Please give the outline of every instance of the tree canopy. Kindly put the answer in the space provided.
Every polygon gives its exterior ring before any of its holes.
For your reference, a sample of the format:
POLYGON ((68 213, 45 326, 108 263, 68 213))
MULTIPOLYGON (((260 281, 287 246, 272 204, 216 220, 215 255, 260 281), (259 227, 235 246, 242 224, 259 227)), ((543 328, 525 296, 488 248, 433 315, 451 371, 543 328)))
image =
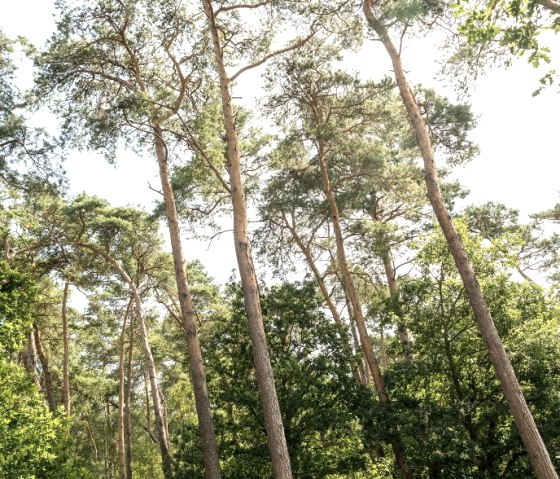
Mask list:
MULTIPOLYGON (((541 37, 558 32, 558 6, 553 0, 472 2, 356 1, 324 2, 196 0, 57 0, 55 30, 44 46, 0 34, 0 381, 0 476, 7 479, 134 479, 222 479, 557 478, 560 465, 560 325, 558 205, 549 204, 529 217, 498 201, 471 204, 460 169, 480 153, 471 133, 478 123, 467 97, 454 98, 410 80, 403 49, 417 38, 447 41, 444 61, 456 87, 486 69, 525 54, 535 67, 551 60, 541 37), (73 195, 60 163, 85 151, 99 153, 114 165, 125 148, 159 175, 160 185, 147 184, 158 196, 151 209, 115 204, 88 191, 73 195), (237 268, 222 284, 209 275, 208 266, 217 262, 210 251, 192 261, 193 240, 212 240, 230 231, 237 268), (347 67, 351 55, 370 63, 379 53, 389 62, 370 76, 347 67), (33 87, 18 89, 22 61, 33 61, 33 87), (37 111, 48 112, 54 124, 37 125, 37 111)), ((552 70, 534 87, 544 89, 556 82, 552 70)))

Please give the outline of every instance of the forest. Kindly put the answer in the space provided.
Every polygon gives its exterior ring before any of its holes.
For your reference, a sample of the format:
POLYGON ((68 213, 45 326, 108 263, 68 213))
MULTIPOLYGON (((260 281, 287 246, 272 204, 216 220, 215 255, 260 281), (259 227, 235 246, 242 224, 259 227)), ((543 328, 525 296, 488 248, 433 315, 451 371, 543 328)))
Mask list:
POLYGON ((560 88, 553 50, 545 42, 560 31, 560 3, 553 0, 55 0, 55 29, 44 46, 0 32, 0 479, 403 479, 522 478, 557 479, 560 468, 560 204, 551 203, 528 216, 498 201, 472 203, 461 180, 461 168, 481 152, 471 135, 479 119, 469 106, 469 85, 492 68, 505 68, 519 60, 545 73, 522 94, 535 95, 560 88), (123 148, 154 170, 158 183, 148 183, 156 198, 151 208, 117 205, 92 193, 71 194, 64 160, 87 151, 100 155, 110 164, 119 164, 123 148), (453 98, 410 80, 403 48, 430 37, 439 42, 442 71, 458 93, 453 98), (208 265, 221 261, 210 254, 187 260, 192 240, 211 242, 227 232, 237 269, 219 283, 208 272, 208 265), (348 67, 351 55, 365 64, 382 59, 374 78, 348 67))

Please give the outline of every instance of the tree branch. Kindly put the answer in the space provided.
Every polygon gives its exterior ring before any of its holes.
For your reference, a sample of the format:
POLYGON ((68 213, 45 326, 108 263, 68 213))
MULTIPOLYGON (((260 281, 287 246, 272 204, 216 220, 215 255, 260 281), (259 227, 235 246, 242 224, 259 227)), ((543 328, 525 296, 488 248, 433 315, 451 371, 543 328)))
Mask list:
POLYGON ((232 76, 227 81, 232 82, 243 73, 251 69, 253 69, 263 64, 271 58, 297 49, 301 47, 311 39, 317 31, 313 30, 308 36, 289 46, 279 50, 274 51, 266 55, 259 60, 240 69, 232 76))
POLYGON ((254 9, 272 3, 272 0, 266 0, 264 1, 259 3, 253 4, 244 4, 227 6, 223 6, 217 9, 214 14, 215 18, 220 13, 234 10, 239 9, 254 9))
POLYGON ((537 0, 537 3, 550 10, 556 13, 560 13, 560 3, 553 0, 537 0))

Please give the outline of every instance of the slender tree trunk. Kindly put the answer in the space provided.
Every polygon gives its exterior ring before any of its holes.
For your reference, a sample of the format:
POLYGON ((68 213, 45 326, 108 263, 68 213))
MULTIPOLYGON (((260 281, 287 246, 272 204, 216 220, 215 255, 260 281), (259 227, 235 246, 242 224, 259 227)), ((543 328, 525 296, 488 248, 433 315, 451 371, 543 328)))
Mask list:
MULTIPOLYGON (((171 184, 168 161, 168 153, 163 137, 163 130, 157 122, 151 120, 155 150, 158 163, 168 223, 169 232, 183 326, 189 360, 189 370, 194 392, 205 472, 206 479, 221 479, 221 473, 212 417, 201 350, 196 325, 196 315, 193 306, 185 268, 184 256, 181 243, 178 218, 173 190, 171 184)), ((137 86, 140 91, 149 96, 144 80, 140 63, 134 52, 130 47, 124 29, 121 33, 121 39, 128 53, 137 86)), ((184 77, 180 67, 180 63, 173 59, 175 70, 179 78, 181 85, 173 106, 162 121, 168 119, 177 113, 185 99, 189 81, 184 77)), ((167 422, 164 414, 162 421, 163 434, 167 437, 167 422)), ((164 404, 165 400, 161 396, 157 401, 164 404)))
POLYGON ((40 331, 37 323, 33 323, 33 330, 36 350, 40 361, 43 372, 43 383, 48 405, 51 412, 56 412, 56 403, 53 388, 52 378, 47 357, 45 355, 42 347, 40 331))
POLYGON ((131 412, 131 398, 133 373, 134 337, 134 316, 131 315, 129 330, 129 345, 127 362, 126 381, 126 386, 124 394, 124 407, 123 416, 124 437, 125 449, 126 471, 126 479, 132 479, 132 434, 131 427, 132 423, 131 412))
POLYGON ((530 277, 523 271, 519 265, 515 266, 517 272, 518 272, 523 279, 531 285, 534 289, 539 290, 541 289, 539 285, 530 277))
MULTIPOLYGON (((144 369, 143 374, 144 390, 146 410, 146 429, 151 438, 153 436, 151 422, 151 412, 150 397, 148 385, 149 380, 146 376, 146 372, 144 369)), ((157 438, 156 441, 157 443, 157 438)))
POLYGON ((171 183, 168 160, 168 153, 163 137, 163 131, 159 125, 154 125, 154 140, 166 210, 176 279, 184 333, 186 341, 189 360, 189 369, 194 392, 205 471, 205 479, 221 479, 221 473, 218 452, 203 360, 196 323, 196 315, 193 304, 185 267, 185 260, 180 235, 179 223, 174 194, 171 183))
POLYGON ((105 479, 111 479, 112 475, 111 476, 110 453, 110 447, 109 440, 110 434, 109 417, 110 411, 108 399, 106 396, 104 407, 104 461, 105 479))
POLYGON ((62 324, 63 346, 63 383, 62 387, 63 397, 63 401, 64 411, 68 417, 70 414, 70 394, 69 371, 69 344, 68 321, 68 304, 69 286, 70 284, 68 279, 66 279, 64 285, 62 303, 62 324))
MULTIPOLYGON (((329 293, 323 278, 319 271, 309 247, 304 243, 298 234, 292 217, 292 225, 288 222, 287 218, 283 214, 283 219, 284 223, 290 232, 294 240, 304 255, 310 268, 314 275, 326 303, 341 333, 341 337, 345 340, 345 333, 350 328, 356 352, 359 348, 359 342, 353 318, 352 307, 348 304, 350 325, 348 329, 342 319, 329 293)), ((366 434, 364 434, 363 444, 373 463, 377 462, 380 458, 385 457, 385 454, 382 445, 366 441, 366 434)), ((363 363, 361 361, 359 365, 353 364, 351 366, 353 376, 356 381, 363 385, 367 386, 369 382, 369 377, 363 367, 363 363)), ((344 342, 345 351, 352 355, 352 347, 348 342, 344 342)))
POLYGON ((166 479, 171 478, 172 474, 172 460, 169 448, 169 442, 164 424, 164 417, 161 400, 161 394, 157 376, 157 372, 149 341, 140 298, 135 286, 133 286, 133 292, 135 303, 136 316, 138 319, 141 343, 145 358, 150 385, 152 404, 154 412, 158 440, 162 461, 163 472, 166 479))
POLYGON ((275 386, 274 376, 269 357, 266 337, 264 328, 257 281, 247 229, 247 208, 240 163, 240 148, 236 130, 235 119, 230 90, 230 81, 225 69, 220 37, 216 23, 213 8, 210 0, 202 0, 212 39, 216 68, 219 76, 227 147, 227 166, 231 187, 231 197, 233 209, 233 224, 235 249, 242 286, 257 379, 274 478, 279 479, 292 479, 291 465, 279 403, 275 386))
MULTIPOLYGON (((309 266, 313 273, 326 303, 341 333, 341 337, 345 340, 345 333, 350 328, 356 351, 359 349, 359 342, 353 318, 351 306, 349 308, 350 327, 346 327, 330 295, 309 248, 302 240, 298 234, 294 224, 290 225, 287 219, 283 217, 284 223, 290 232, 292 237, 303 253, 309 266)), ((364 447, 368 453, 372 462, 376 462, 385 455, 382 445, 369 442, 363 439, 364 447)), ((352 363, 351 368, 354 379, 366 387, 369 383, 369 378, 362 362, 358 365, 352 363)), ((348 342, 344 342, 344 348, 352 356, 352 347, 348 342)))
POLYGON ((148 334, 138 293, 135 286, 133 292, 135 299, 136 318, 138 318, 141 343, 145 358, 150 384, 152 404, 154 412, 158 440, 162 461, 163 472, 166 479, 172 478, 172 459, 169 448, 169 441, 164 424, 164 415, 161 400, 161 394, 157 376, 157 372, 151 349, 148 338, 148 334))
POLYGON ((167 405, 166 400, 163 394, 160 389, 160 398, 162 406, 163 416, 164 427, 166 432, 167 437, 169 438, 169 427, 168 422, 167 405))
POLYGON ((99 460, 98 455, 98 450, 94 435, 93 434, 91 427, 88 421, 86 419, 85 424, 87 434, 91 442, 93 450, 94 456, 94 461, 96 464, 99 460))
MULTIPOLYGON (((354 351, 358 352, 361 348, 355 320, 352 306, 349 301, 348 296, 344 290, 345 297, 345 304, 347 309, 349 320, 349 325, 352 337, 352 342, 354 351)), ((359 368, 360 375, 362 379, 362 383, 365 385, 369 385, 370 381, 367 362, 365 356, 360 363, 359 368)), ((341 284, 342 284, 341 277, 337 275, 341 284)), ((344 285, 342 289, 344 289, 344 285)))
POLYGON ((34 340, 32 331, 28 336, 28 341, 24 348, 22 355, 23 364, 28 373, 32 376, 34 384, 41 390, 41 384, 36 365, 36 354, 34 340))
MULTIPOLYGON (((290 225, 287 218, 283 217, 284 223, 290 232, 293 239, 304 255, 309 266, 315 278, 324 299, 339 330, 341 337, 344 342, 344 348, 350 358, 352 355, 352 350, 350 345, 348 344, 346 334, 348 329, 344 323, 328 291, 327 287, 323 278, 319 271, 309 247, 304 243, 298 234, 294 225, 290 225)), ((352 361, 351 366, 352 374, 357 381, 365 385, 364 380, 360 373, 358 366, 352 361)))
POLYGON ((474 271, 461 240, 456 230, 443 200, 429 132, 408 83, 401 62, 400 55, 383 24, 374 16, 374 0, 364 0, 364 13, 369 24, 379 37, 390 57, 400 94, 417 137, 418 144, 424 163, 424 171, 428 197, 447 242, 462 280, 480 331, 521 437, 527 450, 529 458, 535 473, 539 479, 557 479, 558 477, 530 410, 526 402, 512 366, 495 326, 474 271))
POLYGON ((143 313, 142 302, 136 285, 121 265, 109 254, 105 251, 96 248, 86 243, 78 243, 78 246, 86 248, 105 258, 119 274, 128 286, 134 302, 135 310, 139 325, 140 338, 150 382, 152 401, 154 412, 159 445, 162 462, 162 468, 165 479, 170 479, 172 475, 173 460, 169 448, 169 441, 165 426, 165 417, 161 400, 162 394, 158 383, 156 366, 153 357, 149 341, 147 329, 143 313))
POLYGON ((402 314, 398 302, 398 284, 396 278, 396 274, 391 255, 388 251, 382 258, 386 275, 387 282, 391 298, 393 301, 397 310, 397 316, 399 319, 399 324, 397 324, 397 328, 399 339, 404 349, 405 357, 406 359, 410 359, 411 355, 410 346, 410 337, 408 331, 402 326, 402 314))
POLYGON ((119 339, 119 378, 118 401, 117 439, 118 445, 119 469, 119 475, 120 479, 127 479, 126 460, 124 423, 125 407, 125 347, 126 329, 131 306, 133 300, 131 297, 126 309, 119 339))
MULTIPOLYGON (((341 274, 342 283, 352 308, 352 312, 357 326, 360 342, 369 368, 371 372, 376 391, 381 404, 389 404, 389 398, 385 388, 384 380, 379 363, 375 354, 368 334, 360 300, 348 267, 339 215, 338 206, 332 190, 325 160, 323 141, 318 140, 318 161, 325 194, 331 215, 335 237, 338 268, 341 274)), ((398 434, 394 434, 391 443, 397 465, 403 478, 410 479, 414 476, 410 468, 398 434)))
POLYGON ((384 328, 383 324, 380 324, 379 327, 380 355, 381 362, 381 366, 386 369, 388 363, 385 344, 385 337, 384 328))

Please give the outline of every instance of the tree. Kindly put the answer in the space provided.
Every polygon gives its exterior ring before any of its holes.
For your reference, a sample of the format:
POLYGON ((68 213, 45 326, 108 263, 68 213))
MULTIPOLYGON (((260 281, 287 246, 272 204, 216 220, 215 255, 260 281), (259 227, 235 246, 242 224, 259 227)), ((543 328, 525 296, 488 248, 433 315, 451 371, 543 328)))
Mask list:
POLYGON ((12 56, 15 43, 0 32, 0 184, 2 191, 7 187, 29 191, 40 189, 55 190, 62 182, 62 176, 58 168, 52 163, 55 144, 48 137, 43 129, 29 127, 25 115, 26 102, 14 84, 14 77, 16 69, 12 56))
MULTIPOLYGON (((224 5, 215 9, 211 0, 201 0, 211 39, 214 61, 220 87, 227 152, 227 169, 229 176, 229 186, 233 211, 233 230, 236 255, 243 290, 259 390, 265 419, 265 425, 275 479, 290 479, 292 475, 290 462, 274 380, 264 329, 258 291, 258 285, 248 233, 248 212, 241 166, 241 150, 237 132, 236 115, 232 101, 231 85, 242 73, 259 66, 274 56, 299 48, 314 34, 313 29, 309 37, 297 40, 286 47, 275 51, 260 51, 258 45, 264 32, 260 32, 247 38, 244 43, 249 47, 243 51, 231 52, 232 57, 248 57, 251 62, 230 76, 226 69, 229 35, 235 36, 238 32, 233 28, 241 9, 261 9, 267 6, 268 1, 245 5, 224 5), (226 36, 220 35, 222 30, 229 32, 226 36)), ((269 47, 271 41, 267 39, 264 44, 269 47)))
POLYGON ((64 210, 69 225, 77 224, 77 233, 69 228, 67 240, 69 244, 93 254, 97 259, 101 259, 106 263, 105 267, 115 272, 126 285, 129 290, 138 322, 142 346, 149 375, 152 399, 161 454, 164 476, 171 477, 172 461, 168 435, 166 414, 162 392, 158 380, 158 375, 151 348, 139 288, 143 281, 144 271, 152 266, 149 261, 158 261, 156 249, 156 258, 150 256, 157 247, 158 238, 153 236, 154 228, 144 215, 129 209, 109 209, 107 204, 97 199, 83 196, 78 198, 64 210), (130 250, 130 256, 124 256, 130 250))
MULTIPOLYGON (((359 477, 369 468, 374 469, 361 442, 361 408, 369 408, 371 393, 353 379, 349 365, 350 359, 342 345, 347 338, 341 336, 336 326, 327 322, 322 311, 322 302, 313 283, 284 283, 262 290, 261 299, 264 321, 273 364, 288 446, 295 476, 305 478, 336 477, 359 477)), ((256 389, 256 382, 244 319, 245 315, 242 292, 239 285, 230 284, 228 288, 229 310, 225 315, 209 319, 206 340, 208 350, 210 387, 217 402, 220 420, 219 437, 224 460, 224 474, 233 477, 257 478, 271 476, 271 469, 266 452, 266 431, 256 389)), ((183 457, 191 457, 192 435, 186 427, 177 440, 183 457)), ((197 478, 200 466, 186 460, 183 471, 197 478)))
MULTIPOLYGON (((560 30, 560 3, 554 0, 533 0, 523 1, 495 0, 487 4, 467 1, 460 1, 453 6, 454 12, 459 21, 458 30, 461 40, 457 51, 450 60, 452 68, 463 70, 469 75, 476 75, 489 64, 500 60, 508 66, 515 56, 526 56, 528 61, 532 66, 537 67, 551 62, 550 50, 542 40, 543 33, 551 32, 556 35, 560 30)), ((544 87, 554 84, 557 73, 555 70, 549 70, 540 80, 541 85, 532 95, 537 95, 544 87)))
POLYGON ((424 164, 424 171, 428 196, 439 224, 443 232, 460 274, 483 339, 493 364, 517 426, 524 442, 537 477, 542 478, 554 478, 558 477, 524 396, 512 366, 494 323, 472 265, 442 197, 431 136, 412 90, 408 84, 401 60, 400 53, 393 42, 376 6, 372 0, 364 0, 363 10, 368 25, 381 41, 391 60, 398 88, 416 134, 418 145, 424 164))
POLYGON ((126 4, 117 0, 108 3, 101 2, 85 7, 70 5, 60 5, 62 17, 58 34, 52 39, 49 51, 42 54, 37 60, 42 69, 40 87, 65 93, 66 100, 58 111, 65 117, 67 138, 76 141, 84 133, 87 138, 89 147, 103 150, 110 157, 119 138, 134 139, 136 145, 153 144, 158 163, 173 254, 185 338, 190 356, 189 363, 191 378, 195 386, 195 396, 208 478, 220 478, 220 472, 211 411, 191 295, 184 267, 184 257, 180 235, 179 224, 169 170, 170 150, 166 141, 169 129, 174 130, 173 122, 178 122, 178 114, 185 111, 186 99, 198 90, 200 69, 196 63, 191 71, 185 71, 182 58, 196 57, 200 45, 189 34, 196 20, 186 8, 172 2, 126 4), (160 61, 154 62, 153 52, 161 52, 160 61), (75 120, 84 131, 76 131, 75 120))
POLYGON ((4 477, 13 477, 32 478, 46 470, 56 456, 57 442, 60 431, 60 422, 51 415, 41 399, 39 392, 30 375, 21 367, 13 361, 15 355, 25 342, 28 337, 34 312, 33 307, 36 291, 34 286, 28 277, 9 267, 4 261, 0 261, 0 375, 2 379, 0 389, 0 414, 2 419, 0 426, 0 474, 4 477))
MULTIPOLYGON (((420 471, 432 477, 525 477, 531 476, 530 465, 517 431, 511 425, 507 404, 503 400, 488 357, 480 345, 478 332, 474 326, 468 300, 444 239, 440 233, 436 231, 419 238, 416 243, 418 250, 415 271, 401 282, 401 305, 407 324, 415 340, 413 364, 393 363, 387 373, 393 386, 392 395, 396 396, 397 414, 401 418, 403 435, 408 441, 412 461, 420 471)), ((510 353, 528 400, 533 406, 547 442, 553 447, 557 440, 555 421, 550 411, 556 407, 548 383, 551 356, 546 353, 547 344, 554 348, 555 341, 544 330, 555 328, 555 298, 542 289, 536 289, 526 282, 511 281, 509 260, 502 253, 499 234, 489 240, 478 234, 466 240, 465 244, 476 265, 481 285, 493 310, 497 326, 510 353), (548 337, 542 344, 530 337, 548 337)), ((467 227, 462 221, 458 223, 459 232, 464 233, 467 227)))

